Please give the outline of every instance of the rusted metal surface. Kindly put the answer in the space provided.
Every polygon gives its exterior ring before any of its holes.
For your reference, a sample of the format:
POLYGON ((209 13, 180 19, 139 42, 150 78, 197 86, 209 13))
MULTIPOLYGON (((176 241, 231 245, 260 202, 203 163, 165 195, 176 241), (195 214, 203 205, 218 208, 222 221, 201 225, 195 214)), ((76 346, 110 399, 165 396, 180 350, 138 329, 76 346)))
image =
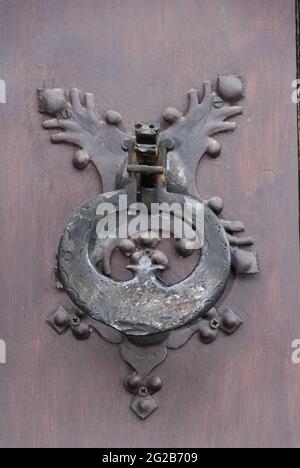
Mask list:
MULTIPOLYGON (((252 239, 236 237, 232 233, 243 229, 243 225, 218 220, 208 202, 205 208, 205 241, 198 264, 190 276, 177 284, 168 286, 160 282, 155 273, 163 265, 153 265, 146 255, 140 257, 140 266, 133 267, 134 279, 124 282, 118 282, 109 277, 110 267, 106 261, 101 272, 91 264, 90 250, 98 219, 96 214, 97 206, 104 202, 114 204, 117 210, 118 195, 127 195, 130 202, 142 201, 147 204, 154 202, 178 202, 182 205, 187 202, 198 203, 190 196, 185 194, 185 180, 189 181, 191 192, 194 186, 188 175, 195 174, 198 158, 194 155, 207 153, 215 157, 220 153, 220 145, 211 137, 216 133, 235 129, 236 123, 227 122, 228 118, 241 113, 243 107, 231 105, 243 96, 243 82, 237 77, 219 77, 217 90, 213 93, 210 82, 206 82, 204 96, 200 103, 197 90, 190 90, 190 106, 185 116, 170 108, 165 111, 164 118, 173 124, 160 135, 159 124, 136 123, 135 128, 135 137, 127 136, 118 127, 121 123, 121 116, 115 111, 106 112, 103 122, 96 118, 93 95, 86 93, 83 106, 79 91, 74 88, 69 95, 61 89, 42 89, 38 91, 40 112, 56 115, 56 119, 48 120, 43 123, 45 128, 62 128, 64 132, 52 134, 52 141, 75 143, 93 160, 96 154, 105 160, 108 156, 103 148, 109 148, 111 158, 122 159, 122 149, 128 152, 125 167, 126 176, 119 173, 117 179, 123 187, 117 191, 96 197, 78 209, 68 224, 61 241, 58 255, 59 275, 65 289, 75 304, 92 317, 127 334, 150 335, 182 326, 200 317, 213 307, 222 294, 229 276, 231 259, 229 244, 236 247, 233 251, 233 265, 237 272, 256 272, 255 256, 251 252, 241 253, 238 247, 251 244, 252 239), (179 172, 186 176, 179 177, 173 187, 177 192, 169 191, 173 184, 168 182, 171 161, 177 161, 181 168, 179 172)), ((106 247, 98 239, 97 248, 101 256, 106 247)), ((83 168, 85 157, 75 159, 79 167, 83 168)), ((178 244, 177 251, 183 256, 186 252, 178 244)))
MULTIPOLYGON (((230 272, 230 249, 225 232, 217 218, 207 206, 205 213, 205 241, 199 263, 189 277, 179 283, 170 286, 166 286, 158 280, 154 273, 164 265, 155 265, 145 250, 136 265, 131 263, 130 267, 134 274, 134 279, 124 282, 118 282, 98 271, 91 263, 89 255, 89 239, 95 229, 96 209, 99 203, 105 200, 100 195, 79 209, 68 225, 60 243, 58 260, 59 264, 60 278, 67 293, 76 304, 93 318, 113 327, 126 334, 149 335, 170 330, 186 324, 200 317, 212 307, 220 297, 226 285, 230 272)), ((115 195, 108 200, 112 203, 115 195)))
MULTIPOLYGON (((151 372, 167 358, 167 348, 175 349, 183 346, 196 331, 202 342, 208 344, 214 341, 221 330, 231 336, 244 322, 236 311, 230 308, 220 313, 215 306, 225 290, 232 269, 238 274, 253 274, 259 271, 252 237, 241 235, 246 229, 242 222, 222 219, 223 203, 217 196, 205 201, 196 193, 195 176, 199 160, 205 153, 215 158, 221 153, 221 146, 213 137, 216 133, 235 130, 236 124, 226 119, 242 113, 242 108, 235 103, 244 96, 243 81, 236 75, 218 78, 217 88, 213 92, 211 82, 205 82, 203 98, 199 100, 198 90, 191 90, 189 107, 185 116, 172 107, 165 111, 164 120, 172 125, 161 133, 159 123, 136 123, 133 136, 121 129, 121 115, 115 111, 108 111, 102 121, 97 118, 92 95, 86 94, 83 100, 76 88, 69 94, 61 89, 42 89, 38 91, 40 111, 57 117, 45 121, 43 127, 50 129, 60 128, 64 131, 52 134, 51 141, 72 143, 80 147, 75 152, 73 163, 79 169, 85 169, 91 160, 100 173, 100 162, 105 161, 110 167, 106 175, 111 176, 113 167, 119 167, 115 171, 115 190, 96 196, 77 209, 64 230, 58 249, 58 280, 80 311, 71 314, 60 308, 49 317, 48 322, 59 334, 71 328, 75 338, 87 339, 93 328, 85 319, 85 313, 103 328, 98 334, 113 343, 120 343, 120 354, 134 371, 125 380, 125 388, 134 395, 130 408, 143 420, 157 409, 159 403, 151 396, 162 388, 162 380, 151 372), (116 214, 120 211, 120 196, 127 196, 127 207, 132 203, 143 202, 148 208, 154 203, 179 204, 182 208, 187 202, 193 207, 192 228, 197 232, 195 213, 198 206, 203 206, 203 242, 198 246, 199 254, 195 267, 185 279, 172 284, 165 281, 160 274, 169 266, 168 256, 160 247, 162 234, 158 231, 137 231, 122 238, 102 239, 97 234, 97 225, 102 216, 98 211, 99 206, 110 204, 116 214), (112 276, 112 257, 117 250, 127 259, 126 268, 133 274, 131 279, 120 281, 112 276)), ((178 255, 188 258, 193 251, 185 237, 177 239, 171 237, 170 241, 178 255)), ((130 210, 126 209, 126 216, 130 215, 130 210)))

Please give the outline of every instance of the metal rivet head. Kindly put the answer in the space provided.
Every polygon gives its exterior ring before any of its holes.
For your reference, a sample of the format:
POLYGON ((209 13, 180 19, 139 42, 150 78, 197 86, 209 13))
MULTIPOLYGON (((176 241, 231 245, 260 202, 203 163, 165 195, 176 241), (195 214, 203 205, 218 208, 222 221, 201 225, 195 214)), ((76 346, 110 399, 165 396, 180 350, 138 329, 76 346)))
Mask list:
POLYGON ((80 324, 80 318, 76 316, 74 316, 73 318, 72 316, 71 323, 73 326, 79 326, 80 324))
POLYGON ((218 329, 220 326, 220 320, 216 318, 212 320, 211 319, 210 326, 210 327, 214 330, 218 329))
POLYGON ((147 396, 149 392, 148 391, 147 387, 143 385, 139 388, 138 392, 139 394, 139 395, 143 397, 147 396))

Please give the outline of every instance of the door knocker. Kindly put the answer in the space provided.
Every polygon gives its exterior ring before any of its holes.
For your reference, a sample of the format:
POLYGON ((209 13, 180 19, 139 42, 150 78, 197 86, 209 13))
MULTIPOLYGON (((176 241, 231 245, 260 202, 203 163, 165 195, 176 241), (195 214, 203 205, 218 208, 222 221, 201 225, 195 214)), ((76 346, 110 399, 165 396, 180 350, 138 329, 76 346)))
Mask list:
POLYGON ((102 184, 102 193, 83 204, 71 217, 61 236, 57 256, 57 286, 67 293, 73 304, 69 309, 60 306, 48 319, 48 323, 60 334, 70 328, 76 338, 85 339, 95 332, 106 340, 119 345, 122 358, 133 369, 124 382, 125 388, 134 395, 130 407, 141 419, 147 418, 159 405, 153 396, 162 386, 162 379, 152 371, 166 359, 168 349, 181 348, 196 332, 204 344, 212 343, 217 337, 220 330, 231 336, 240 326, 243 318, 233 309, 219 310, 218 304, 232 274, 254 274, 259 272, 253 238, 242 234, 246 228, 241 222, 224 220, 222 216, 223 204, 219 197, 203 201, 197 192, 195 176, 200 158, 205 154, 214 157, 220 156, 221 146, 213 137, 217 133, 235 130, 236 123, 227 120, 242 113, 242 107, 236 104, 245 95, 241 77, 223 76, 218 78, 214 91, 211 82, 205 82, 202 100, 197 90, 190 90, 188 110, 184 115, 174 108, 168 108, 163 115, 163 129, 156 123, 136 123, 133 135, 125 131, 120 113, 113 110, 106 111, 102 121, 97 118, 93 95, 82 96, 76 88, 69 93, 59 88, 43 88, 38 90, 39 110, 53 117, 43 122, 43 128, 56 130, 50 135, 53 143, 70 143, 76 146, 73 161, 76 168, 84 169, 91 163, 97 168, 102 184), (167 276, 177 262, 185 262, 186 273, 175 280, 167 276), (116 258, 124 268, 120 278, 116 266, 116 258))

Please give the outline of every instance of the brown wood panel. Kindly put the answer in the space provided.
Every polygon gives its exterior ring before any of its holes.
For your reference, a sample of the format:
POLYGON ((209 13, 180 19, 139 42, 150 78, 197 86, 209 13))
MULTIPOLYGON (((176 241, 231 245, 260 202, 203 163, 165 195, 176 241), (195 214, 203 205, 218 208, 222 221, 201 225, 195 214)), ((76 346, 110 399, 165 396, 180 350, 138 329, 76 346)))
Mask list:
POLYGON ((300 367, 291 363, 291 341, 300 337, 296 109, 291 100, 291 82, 296 77, 295 24, 294 0, 81 0, 1 0, 0 5, 0 74, 7 83, 7 105, 0 105, 0 133, 1 145, 0 168, 1 263, 0 274, 0 337, 7 341, 7 364, 0 367, 0 446, 77 446, 207 447, 254 446, 300 446, 300 367), (93 169, 78 173, 71 165, 72 148, 51 145, 47 133, 41 129, 41 117, 37 111, 35 89, 44 84, 69 88, 74 86, 95 93, 100 111, 114 107, 121 111, 128 126, 138 119, 155 120, 169 104, 184 110, 188 88, 201 86, 203 80, 227 73, 241 74, 246 80, 245 112, 234 135, 220 137, 224 147, 221 159, 202 161, 198 176, 198 186, 202 196, 222 196, 230 217, 243 220, 256 239, 262 275, 249 280, 238 279, 225 303, 237 308, 245 319, 245 326, 231 339, 220 337, 212 346, 202 346, 196 336, 181 350, 170 352, 168 360, 159 370, 166 383, 159 395, 160 409, 143 424, 128 408, 128 395, 122 390, 122 378, 128 370, 119 357, 117 348, 94 337, 86 342, 78 342, 69 334, 61 338, 45 324, 45 319, 58 303, 68 303, 65 296, 53 288, 51 273, 60 232, 76 206, 98 192, 99 184, 93 169))

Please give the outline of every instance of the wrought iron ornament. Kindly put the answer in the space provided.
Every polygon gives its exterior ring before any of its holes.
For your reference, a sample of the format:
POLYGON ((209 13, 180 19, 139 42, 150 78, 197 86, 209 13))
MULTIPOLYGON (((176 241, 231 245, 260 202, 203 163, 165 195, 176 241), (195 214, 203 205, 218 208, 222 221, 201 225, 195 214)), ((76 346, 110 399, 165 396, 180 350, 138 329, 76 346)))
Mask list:
MULTIPOLYGON (((113 109, 105 113, 103 120, 99 120, 96 113, 93 94, 82 96, 77 88, 68 93, 59 88, 45 88, 38 90, 40 112, 54 116, 43 123, 44 128, 56 130, 50 135, 53 143, 70 143, 76 146, 73 162, 78 169, 84 169, 92 162, 101 177, 103 192, 77 209, 64 230, 58 249, 58 286, 65 290, 75 305, 70 312, 60 306, 48 319, 48 323, 60 334, 70 328, 77 339, 87 339, 94 330, 107 341, 120 344, 120 354, 133 370, 125 380, 125 388, 134 395, 131 405, 132 410, 143 420, 159 406, 153 396, 162 386, 161 378, 153 373, 154 369, 166 359, 168 348, 175 349, 185 344, 193 334, 198 333, 203 343, 209 344, 216 339, 220 330, 229 335, 235 332, 242 323, 241 317, 232 308, 218 312, 217 304, 225 289, 232 270, 237 274, 254 274, 259 272, 253 238, 243 235, 245 227, 241 222, 222 219, 223 202, 218 196, 204 202, 197 192, 195 177, 200 159, 205 153, 214 158, 220 156, 221 146, 213 137, 217 133, 234 130, 237 124, 227 119, 242 113, 242 107, 235 104, 245 95, 241 77, 224 76, 218 78, 215 91, 210 82, 205 82, 203 95, 200 100, 198 90, 190 90, 188 111, 184 115, 174 108, 168 108, 162 116, 169 126, 161 133, 159 124, 136 123, 134 136, 124 130, 121 115, 113 109), (161 232, 135 230, 127 239, 100 239, 96 234, 98 221, 102 218, 97 209, 104 203, 110 203, 121 214, 120 195, 127 196, 128 204, 141 202, 150 207, 151 203, 184 204, 189 203, 195 210, 203 205, 204 239, 198 250, 198 259, 195 267, 186 278, 173 284, 164 280, 163 273, 168 267, 168 257, 161 246, 161 232), (112 275, 111 260, 117 250, 127 259, 126 267, 132 274, 132 278, 125 281, 119 281, 112 275)), ((172 238, 170 242, 180 257, 187 257, 193 253, 189 240, 172 238)), ((132 214, 126 210, 126 221, 132 214)), ((190 227, 198 231, 193 221, 190 227)))

